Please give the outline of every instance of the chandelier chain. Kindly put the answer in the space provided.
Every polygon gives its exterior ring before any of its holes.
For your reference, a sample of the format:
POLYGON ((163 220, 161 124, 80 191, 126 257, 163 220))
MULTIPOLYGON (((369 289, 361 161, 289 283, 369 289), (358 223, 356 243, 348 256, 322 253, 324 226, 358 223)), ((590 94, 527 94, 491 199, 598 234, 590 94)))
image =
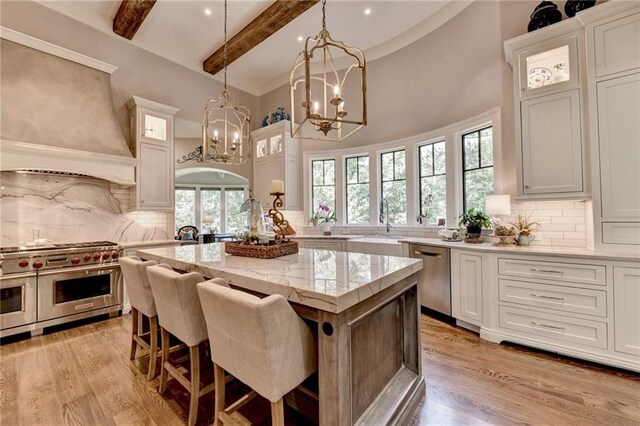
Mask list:
POLYGON ((224 49, 223 53, 224 61, 224 89, 226 92, 227 88, 227 34, 227 0, 225 0, 224 3, 224 49))
POLYGON ((325 31, 326 29, 326 0, 323 0, 322 3, 322 27, 325 31))

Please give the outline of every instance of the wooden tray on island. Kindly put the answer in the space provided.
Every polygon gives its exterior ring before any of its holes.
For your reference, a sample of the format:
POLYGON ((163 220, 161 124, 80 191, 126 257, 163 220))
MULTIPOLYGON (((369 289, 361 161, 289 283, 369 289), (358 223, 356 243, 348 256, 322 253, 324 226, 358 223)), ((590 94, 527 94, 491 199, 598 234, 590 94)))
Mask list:
POLYGON ((298 253, 299 249, 297 241, 285 241, 281 243, 277 243, 274 241, 270 241, 268 245, 256 245, 233 242, 225 242, 225 253, 236 256, 249 257, 263 259, 270 259, 298 253))

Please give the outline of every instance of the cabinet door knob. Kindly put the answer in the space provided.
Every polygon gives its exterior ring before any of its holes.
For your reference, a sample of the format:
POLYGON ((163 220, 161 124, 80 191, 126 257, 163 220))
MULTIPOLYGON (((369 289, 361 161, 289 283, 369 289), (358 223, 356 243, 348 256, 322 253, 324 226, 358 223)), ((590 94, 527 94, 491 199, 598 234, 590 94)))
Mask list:
POLYGON ((529 185, 525 185, 525 187, 527 190, 530 186, 529 185))

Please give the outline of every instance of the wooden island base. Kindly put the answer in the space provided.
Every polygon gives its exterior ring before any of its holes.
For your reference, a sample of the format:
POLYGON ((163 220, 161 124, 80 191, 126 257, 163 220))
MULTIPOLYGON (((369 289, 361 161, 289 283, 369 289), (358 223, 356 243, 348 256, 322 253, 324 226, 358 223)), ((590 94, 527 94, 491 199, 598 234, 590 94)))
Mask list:
POLYGON ((417 278, 415 274, 402 280, 395 285, 338 314, 318 310, 320 425, 361 425, 403 424, 412 415, 425 392, 425 384, 421 372, 419 320, 420 316, 417 292, 417 278))

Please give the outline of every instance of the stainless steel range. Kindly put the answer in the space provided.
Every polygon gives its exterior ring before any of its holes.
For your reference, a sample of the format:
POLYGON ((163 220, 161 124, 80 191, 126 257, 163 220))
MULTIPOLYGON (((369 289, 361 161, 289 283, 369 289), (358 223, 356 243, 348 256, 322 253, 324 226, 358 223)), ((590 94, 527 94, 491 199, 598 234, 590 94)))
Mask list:
POLYGON ((45 327, 107 313, 114 317, 122 311, 123 295, 121 274, 118 259, 122 252, 122 247, 110 241, 100 241, 32 247, 0 247, 0 337, 29 331, 33 335, 41 334, 45 327))

